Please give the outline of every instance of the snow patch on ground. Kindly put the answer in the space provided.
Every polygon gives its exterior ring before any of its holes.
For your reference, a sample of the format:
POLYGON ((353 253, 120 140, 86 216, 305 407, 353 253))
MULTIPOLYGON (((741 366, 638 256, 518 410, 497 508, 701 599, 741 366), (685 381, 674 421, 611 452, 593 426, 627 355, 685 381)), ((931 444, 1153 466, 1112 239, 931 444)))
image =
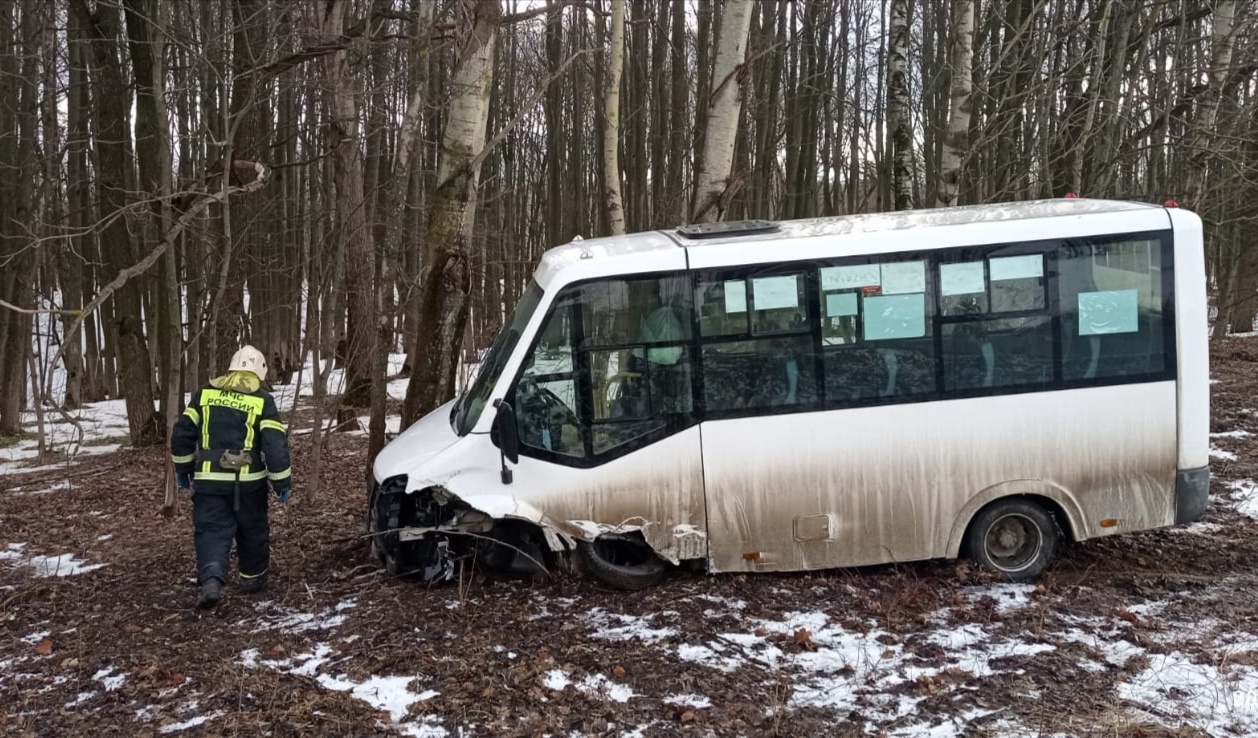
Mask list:
MULTIPOLYGON (((108 400, 95 403, 87 403, 81 408, 68 413, 78 424, 82 431, 81 437, 74 424, 66 421, 56 410, 45 408, 44 419, 45 449, 57 463, 64 464, 68 458, 77 461, 84 457, 113 453, 121 448, 121 444, 113 439, 124 442, 130 433, 124 400, 108 400)), ((27 471, 39 455, 39 421, 35 412, 25 411, 21 417, 23 431, 33 437, 25 437, 17 443, 5 448, 0 448, 0 475, 27 471)), ((30 493, 39 495, 68 487, 68 483, 64 485, 30 493)))
MULTIPOLYGON (((347 692, 353 697, 370 705, 373 709, 389 713, 392 724, 406 735, 427 736, 445 736, 445 729, 432 723, 433 718, 424 718, 417 722, 403 722, 413 705, 440 695, 435 689, 414 693, 410 688, 417 678, 412 676, 371 675, 359 682, 347 674, 324 670, 324 666, 333 666, 337 660, 332 646, 326 643, 316 643, 311 651, 288 658, 263 659, 255 648, 241 653, 239 662, 247 668, 267 668, 291 675, 312 678, 324 689, 337 692, 347 692)), ((340 605, 352 607, 351 602, 340 605)))
POLYGON ((117 691, 125 682, 127 677, 125 673, 115 674, 115 670, 112 666, 99 671, 93 675, 92 679, 100 681, 106 692, 117 691))
POLYGON ((336 607, 313 613, 293 610, 266 602, 258 603, 258 609, 268 608, 274 611, 262 615, 261 620, 255 623, 251 622, 252 627, 262 630, 277 630, 287 633, 296 633, 337 628, 345 622, 346 617, 342 612, 357 605, 353 600, 339 603, 336 607))
POLYGON ((1033 584, 1019 583, 1002 583, 970 588, 963 591, 969 601, 974 602, 989 597, 995 600, 998 613, 1006 614, 1018 611, 1031 603, 1031 596, 1037 587, 1033 584))
POLYGON ((202 725, 221 716, 223 711, 215 711, 211 713, 196 715, 182 722, 169 724, 159 729, 160 734, 168 734, 188 730, 202 725))
MULTIPOLYGON (((753 620, 746 623, 752 631, 723 633, 703 644, 686 644, 679 647, 676 655, 684 661, 697 662, 726 672, 746 667, 791 672, 795 686, 788 706, 824 708, 845 712, 855 708, 862 698, 888 712, 891 719, 911 710, 912 705, 896 700, 888 704, 883 694, 903 682, 932 677, 947 669, 960 669, 980 678, 1013 668, 993 663, 1011 657, 1024 657, 1055 649, 1052 644, 1027 642, 1016 638, 997 638, 975 623, 957 629, 931 633, 926 639, 945 650, 944 664, 924 667, 898 638, 870 621, 867 629, 852 630, 831 621, 829 614, 819 612, 786 612, 781 620, 753 620)), ((1026 593, 1008 591, 1005 598, 1019 604, 1026 593)))
POLYGON ((699 709, 711 708, 711 700, 706 696, 695 694, 679 694, 677 695, 670 695, 664 698, 664 703, 685 707, 699 709))
POLYGON ((1178 650, 1167 654, 1150 654, 1148 666, 1117 687, 1118 697, 1136 704, 1138 711, 1145 712, 1143 706, 1156 707, 1146 717, 1172 727, 1184 720, 1212 735, 1232 734, 1251 735, 1258 733, 1258 671, 1251 666, 1202 663, 1178 650))
POLYGON ((554 691, 562 691, 571 686, 578 692, 591 699, 609 700, 623 703, 638 695, 628 685, 614 682, 602 674, 596 674, 590 675, 577 682, 572 681, 569 673, 559 669, 554 669, 547 672, 542 679, 543 686, 554 691))
POLYGON ((1230 497, 1227 501, 1236 511, 1248 517, 1258 519, 1258 484, 1253 480, 1241 480, 1228 482, 1226 486, 1230 493, 1230 497))
POLYGON ((637 639, 649 644, 656 643, 677 634, 677 630, 670 627, 651 627, 651 620, 660 613, 638 616, 609 613, 601 607, 597 607, 588 612, 585 619, 594 627, 594 637, 612 641, 625 641, 637 639))
POLYGON ((30 556, 24 555, 25 543, 8 543, 6 549, 0 551, 0 561, 6 562, 15 567, 25 567, 31 569, 34 576, 43 578, 72 576, 87 573, 106 566, 105 564, 88 564, 74 554, 68 553, 52 556, 38 555, 30 556))
POLYGON ((1209 455, 1212 457, 1227 461, 1234 461, 1238 459, 1237 455, 1231 452, 1218 448, 1212 444, 1209 450, 1209 455))

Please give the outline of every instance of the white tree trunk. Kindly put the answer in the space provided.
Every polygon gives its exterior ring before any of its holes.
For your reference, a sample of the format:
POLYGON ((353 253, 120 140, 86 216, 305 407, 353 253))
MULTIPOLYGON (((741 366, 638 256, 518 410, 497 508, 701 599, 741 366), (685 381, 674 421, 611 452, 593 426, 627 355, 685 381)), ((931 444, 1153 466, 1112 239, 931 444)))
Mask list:
POLYGON ((474 12, 470 14, 470 24, 464 31, 461 52, 451 80, 447 122, 443 134, 436 186, 431 202, 425 242, 426 255, 421 278, 421 297, 415 349, 415 367, 407 391, 402 420, 403 428, 452 397, 460 349, 468 314, 470 285, 469 253, 479 175, 480 152, 484 149, 494 68, 494 46, 501 10, 499 0, 475 0, 474 12))
POLYGON ((620 90, 624 55, 624 26, 625 0, 612 0, 609 40, 609 52, 605 98, 605 112, 606 122, 603 138, 603 149, 605 177, 605 203, 608 225, 612 235, 620 235, 626 232, 621 186, 619 159, 620 90))
POLYGON ((911 138, 909 115, 910 106, 907 75, 907 60, 909 44, 909 0, 891 0, 889 10, 889 33, 887 51, 887 123, 892 151, 892 179, 895 210, 905 210, 913 207, 913 178, 911 138))
POLYGON ((737 0, 726 4, 721 20, 713 71, 713 91, 708 102, 707 123, 700 169, 697 175, 691 222, 714 222, 722 219, 729 199, 726 193, 730 183, 735 142, 743 98, 742 89, 742 65, 745 61, 751 15, 754 3, 737 0))
POLYGON ((970 125, 973 105, 973 72, 972 68, 975 0, 956 0, 953 29, 954 35, 951 51, 950 111, 947 128, 945 132, 936 203, 937 207, 945 207, 955 204, 958 196, 962 163, 968 151, 968 130, 970 125))
MULTIPOLYGON (((400 128, 397 151, 395 156, 394 177, 405 183, 409 175, 409 161, 418 143, 418 134, 423 112, 423 104, 427 97, 427 80, 428 54, 431 48, 431 42, 426 40, 422 42, 423 58, 419 60, 421 84, 417 84, 404 115, 400 128)), ((436 0, 419 0, 416 12, 416 33, 423 35, 431 34, 435 13, 436 0)), ((399 189, 404 192, 404 184, 399 189)), ((395 203, 402 200, 394 199, 395 203)))
POLYGON ((1214 5, 1212 17, 1211 50, 1211 64, 1208 88, 1203 94, 1194 124, 1189 153, 1191 164, 1189 174, 1189 205, 1199 210, 1206 195, 1207 170, 1209 166, 1221 92, 1232 64, 1235 42, 1234 35, 1237 0, 1218 0, 1214 5))

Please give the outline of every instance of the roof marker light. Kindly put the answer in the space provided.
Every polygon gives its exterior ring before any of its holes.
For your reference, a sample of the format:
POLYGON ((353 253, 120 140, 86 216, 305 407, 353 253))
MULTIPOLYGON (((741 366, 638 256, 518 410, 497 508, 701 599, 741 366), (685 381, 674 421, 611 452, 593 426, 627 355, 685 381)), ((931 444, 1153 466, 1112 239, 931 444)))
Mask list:
POLYGON ((1169 199, 1164 202, 1164 207, 1171 208, 1178 208, 1179 206, 1177 202, 1173 199, 1169 199))
POLYGON ((1079 196, 1075 193, 1072 192, 1065 194, 1065 198, 1070 199, 1077 199, 1078 197, 1079 196))

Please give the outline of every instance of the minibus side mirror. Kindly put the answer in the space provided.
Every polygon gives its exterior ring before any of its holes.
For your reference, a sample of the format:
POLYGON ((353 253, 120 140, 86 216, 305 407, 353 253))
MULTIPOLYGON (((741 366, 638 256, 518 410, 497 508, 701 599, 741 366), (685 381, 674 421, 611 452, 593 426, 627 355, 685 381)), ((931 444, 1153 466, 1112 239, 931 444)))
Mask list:
POLYGON ((512 480, 512 471, 505 466, 508 459, 513 463, 518 463, 519 440, 516 419, 511 404, 500 399, 495 402, 497 413, 491 431, 491 441, 500 448, 500 454, 502 461, 501 475, 503 484, 510 484, 512 480))

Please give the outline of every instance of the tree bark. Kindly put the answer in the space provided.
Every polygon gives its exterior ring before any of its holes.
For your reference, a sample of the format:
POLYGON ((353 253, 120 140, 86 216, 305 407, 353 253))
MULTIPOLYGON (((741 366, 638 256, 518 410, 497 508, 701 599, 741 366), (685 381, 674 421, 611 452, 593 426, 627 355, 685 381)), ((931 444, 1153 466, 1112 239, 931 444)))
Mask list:
MULTIPOLYGON (((348 50, 341 49, 328 55, 326 68, 330 90, 329 106, 337 192, 336 207, 341 239, 345 242, 345 284, 348 314, 346 326, 346 377, 343 404, 353 407, 364 407, 370 404, 371 379, 377 342, 377 313, 373 266, 375 262, 373 235, 367 218, 363 188, 363 161, 359 141, 358 113, 355 98, 355 80, 348 50)), ((332 0, 324 19, 324 35, 335 38, 344 32, 348 0, 332 0)))
POLYGON ((713 90, 707 104, 707 113, 701 166, 697 174, 694 203, 691 215, 691 222, 713 222, 721 220, 728 205, 735 140, 743 99, 742 79, 753 3, 735 2, 726 6, 721 18, 720 31, 715 54, 712 80, 713 90))
POLYGON ((889 17, 889 33, 887 44, 887 123, 892 151, 892 187, 895 210, 906 210, 914 207, 913 192, 912 140, 910 118, 910 101, 907 74, 907 62, 909 42, 909 0, 890 0, 889 17))
MULTIPOLYGON (((126 206, 126 179, 130 166, 127 151, 127 92, 118 52, 122 37, 118 6, 101 3, 93 14, 84 0, 71 0, 73 10, 86 28, 93 57, 91 68, 94 108, 97 126, 97 149, 99 160, 97 191, 102 217, 116 214, 126 206)), ((150 355, 141 311, 142 285, 132 279, 118 290, 115 302, 115 322, 106 332, 116 346, 115 355, 119 357, 121 395, 126 399, 130 440, 134 447, 160 444, 163 436, 160 420, 155 413, 150 355)), ((101 230, 101 247, 105 260, 105 281, 112 281, 134 261, 133 247, 125 218, 115 218, 101 230)))
POLYGON ((954 16, 952 46, 950 56, 951 62, 950 109, 948 123, 945 133, 936 203, 936 207, 946 207, 957 203, 962 165, 968 149, 968 135, 971 119, 973 100, 972 66, 975 0, 956 0, 953 6, 954 16))
POLYGON ((494 45, 501 8, 498 0, 476 0, 450 83, 451 94, 441 150, 441 160, 427 228, 425 261, 415 355, 417 364, 408 385, 402 416, 402 427, 406 427, 453 396, 460 346, 467 319, 470 282, 468 264, 479 171, 473 164, 484 145, 490 92, 492 88, 494 45))
POLYGON ((620 93, 624 54, 624 26, 625 0, 612 0, 609 34, 607 77, 605 84, 604 113, 606 119, 602 144, 604 163, 604 196, 605 215, 609 231, 613 235, 625 234, 626 229, 621 190, 619 155, 620 117, 620 93))

